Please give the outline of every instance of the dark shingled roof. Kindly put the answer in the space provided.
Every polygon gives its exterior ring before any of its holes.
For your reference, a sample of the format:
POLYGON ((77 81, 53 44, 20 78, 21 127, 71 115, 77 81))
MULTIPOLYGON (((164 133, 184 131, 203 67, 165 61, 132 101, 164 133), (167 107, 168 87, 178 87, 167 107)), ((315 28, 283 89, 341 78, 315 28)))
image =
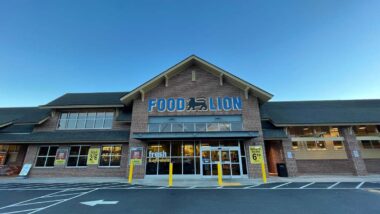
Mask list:
POLYGON ((60 97, 52 101, 47 104, 42 106, 43 107, 59 107, 80 106, 123 106, 123 104, 120 100, 120 98, 129 93, 127 92, 102 92, 98 93, 67 93, 60 97))
POLYGON ((120 111, 118 115, 115 120, 118 121, 124 122, 128 122, 132 120, 132 112, 130 111, 120 111))
POLYGON ((262 121, 262 125, 263 135, 264 139, 280 139, 287 138, 287 136, 285 132, 284 128, 278 128, 273 125, 273 124, 268 121, 262 121))
POLYGON ((64 131, 42 132, 34 132, 27 134, 0 134, 0 142, 13 143, 73 143, 84 142, 88 143, 105 142, 128 142, 129 138, 129 130, 117 131, 110 130, 104 131, 96 130, 90 131, 86 131, 82 130, 80 131, 64 131))
POLYGON ((334 100, 332 101, 304 101, 282 102, 268 102, 262 105, 260 110, 261 112, 262 119, 269 119, 276 125, 304 125, 311 124, 309 125, 328 124, 373 124, 380 124, 380 100, 334 100))
POLYGON ((50 115, 50 110, 46 109, 40 109, 37 107, 19 107, 15 108, 0 108, 0 125, 11 122, 14 124, 18 124, 29 123, 35 124, 46 118, 50 115))
POLYGON ((0 133, 29 133, 33 131, 34 125, 35 124, 28 124, 24 125, 10 125, 0 129, 0 133))

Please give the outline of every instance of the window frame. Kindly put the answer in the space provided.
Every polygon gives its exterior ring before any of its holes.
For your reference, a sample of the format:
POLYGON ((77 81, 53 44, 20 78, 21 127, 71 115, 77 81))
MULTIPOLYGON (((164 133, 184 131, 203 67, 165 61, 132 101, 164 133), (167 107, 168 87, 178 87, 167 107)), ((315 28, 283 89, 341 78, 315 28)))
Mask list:
POLYGON ((291 148, 292 151, 300 151, 300 147, 302 143, 303 142, 296 141, 292 141, 291 148), (295 149, 293 145, 295 142, 297 144, 297 148, 295 149))
POLYGON ((361 148, 366 150, 370 150, 374 149, 376 150, 380 149, 380 147, 376 148, 375 146, 374 148, 373 141, 377 141, 380 145, 380 140, 360 140, 361 148), (363 146, 363 141, 368 141, 370 146, 370 148, 367 148, 363 146))
POLYGON ((115 115, 115 112, 111 111, 98 111, 94 112, 88 111, 90 112, 61 112, 56 126, 56 130, 105 130, 112 129, 113 127, 113 123, 115 115), (84 126, 80 128, 76 127, 78 126, 78 120, 84 120, 84 126), (68 128, 68 123, 71 121, 75 121, 75 123, 74 128, 68 128), (102 127, 100 128, 96 128, 96 123, 99 119, 99 122, 101 119, 102 123, 102 127), (109 127, 105 127, 106 123, 106 121, 112 119, 111 126, 109 127), (87 122, 89 121, 93 122, 92 127, 87 127, 87 122), (74 119, 70 119, 70 114, 76 114, 76 116, 74 119), (80 114, 86 114, 86 115, 84 119, 82 118, 80 119, 80 114), (65 120, 65 122, 61 128, 61 121, 65 120), (95 117, 93 118, 92 114, 90 117, 90 113, 95 113, 95 117), (103 117, 98 117, 98 115, 101 115, 104 114, 103 117), (112 113, 112 117, 110 117, 109 113, 112 113), (65 116, 66 117, 62 118, 64 114, 65 116))
POLYGON ((55 167, 53 163, 53 166, 46 166, 46 163, 49 157, 53 157, 53 156, 49 156, 49 154, 51 147, 57 147, 57 150, 55 154, 54 153, 54 163, 55 161, 57 152, 59 148, 59 145, 51 145, 45 146, 47 145, 41 145, 43 146, 39 146, 37 154, 35 159, 34 168, 53 168, 55 167), (44 164, 44 166, 36 166, 38 158, 41 158, 39 157, 44 157, 46 158, 44 164), (47 155, 43 156, 39 156, 40 149, 43 147, 48 147, 47 155))
POLYGON ((345 149, 344 144, 344 143, 345 142, 341 141, 334 140, 333 142, 332 140, 333 148, 335 151, 341 151, 345 149), (336 148, 335 142, 340 142, 341 144, 341 148, 336 148))
POLYGON ((105 145, 101 145, 100 149, 101 149, 100 157, 98 165, 98 168, 119 168, 121 167, 121 163, 123 155, 123 145, 121 144, 103 144, 105 145), (121 151, 120 155, 112 155, 112 152, 107 156, 111 158, 110 159, 108 162, 108 166, 104 165, 99 165, 101 164, 101 160, 103 155, 103 147, 108 147, 106 146, 111 147, 115 147, 120 146, 121 150, 121 151), (120 162, 119 166, 112 166, 110 165, 112 161, 112 157, 114 156, 120 156, 120 162))
POLYGON ((67 158, 66 163, 66 168, 86 168, 88 167, 87 162, 88 156, 88 152, 86 155, 80 155, 81 151, 82 151, 82 147, 89 147, 90 150, 91 146, 89 145, 70 145, 70 147, 67 158), (78 166, 79 158, 85 156, 87 157, 86 160, 86 166, 78 166), (68 166, 70 156, 71 157, 75 157, 77 158, 76 162, 76 166, 68 166), (76 155, 70 155, 72 147, 80 147, 79 150, 78 154, 76 155))

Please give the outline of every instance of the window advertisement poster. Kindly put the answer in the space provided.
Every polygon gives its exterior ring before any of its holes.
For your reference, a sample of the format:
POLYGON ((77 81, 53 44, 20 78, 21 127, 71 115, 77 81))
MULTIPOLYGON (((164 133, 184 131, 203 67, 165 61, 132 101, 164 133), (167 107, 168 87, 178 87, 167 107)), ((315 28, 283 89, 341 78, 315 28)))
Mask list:
POLYGON ((88 152, 87 165, 97 165, 99 163, 100 153, 100 148, 90 148, 88 152))
POLYGON ((0 152, 0 166, 1 166, 5 165, 7 154, 6 152, 0 152))
POLYGON ((54 165, 56 166, 60 165, 64 165, 65 164, 68 153, 68 149, 66 148, 60 148, 62 149, 57 149, 54 165))
POLYGON ((142 165, 143 149, 142 147, 132 147, 130 150, 130 163, 133 163, 135 165, 142 165))
POLYGON ((262 146, 249 146, 250 158, 250 163, 253 164, 260 164, 264 161, 263 158, 263 151, 262 146))

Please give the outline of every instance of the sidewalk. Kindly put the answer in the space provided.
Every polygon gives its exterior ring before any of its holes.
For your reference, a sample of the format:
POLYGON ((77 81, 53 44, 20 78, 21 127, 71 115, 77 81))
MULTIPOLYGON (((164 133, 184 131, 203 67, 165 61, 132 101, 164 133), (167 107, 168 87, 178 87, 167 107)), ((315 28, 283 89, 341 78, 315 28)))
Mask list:
MULTIPOLYGON (((124 177, 81 177, 59 178, 29 178, 25 179, 14 177, 0 177, 0 183, 107 183, 127 183, 128 179, 124 177)), ((291 178, 289 177, 269 177, 267 182, 380 182, 380 175, 359 176, 325 175, 310 175, 306 176, 300 176, 291 178)), ((217 186, 217 178, 179 178, 174 177, 173 182, 173 186, 189 187, 193 186, 204 187, 208 187, 217 186)), ((134 179, 133 184, 152 186, 168 186, 168 179, 164 177, 156 178, 134 179)), ((244 185, 255 185, 263 183, 261 179, 236 178, 232 179, 223 179, 223 181, 226 186, 244 185)))

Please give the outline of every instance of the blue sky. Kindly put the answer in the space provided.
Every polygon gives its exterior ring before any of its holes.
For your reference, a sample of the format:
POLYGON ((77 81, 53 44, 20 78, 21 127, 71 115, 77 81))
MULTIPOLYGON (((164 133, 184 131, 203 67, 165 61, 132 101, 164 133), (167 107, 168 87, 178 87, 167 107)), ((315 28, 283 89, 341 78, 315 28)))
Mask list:
POLYGON ((0 1, 0 106, 32 106, 44 104, 67 92, 127 91, 132 89, 188 56, 194 54, 274 94, 273 100, 360 99, 380 98, 380 1, 376 0, 357 1, 339 0, 239 1, 176 1, 111 1, 80 0, 50 1, 20 1, 0 1))

